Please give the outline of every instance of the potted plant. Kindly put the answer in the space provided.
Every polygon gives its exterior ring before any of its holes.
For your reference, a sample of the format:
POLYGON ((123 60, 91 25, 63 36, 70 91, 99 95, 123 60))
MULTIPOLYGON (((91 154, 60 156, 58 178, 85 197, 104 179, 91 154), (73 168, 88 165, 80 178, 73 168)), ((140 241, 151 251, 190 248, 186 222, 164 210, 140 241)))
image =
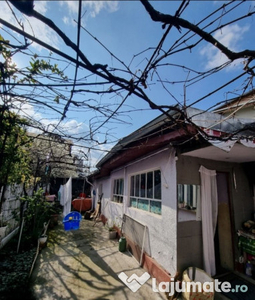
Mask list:
POLYGON ((108 231, 109 229, 109 239, 115 239, 117 234, 117 233, 116 229, 112 226, 113 227, 109 227, 108 231))
POLYGON ((106 225, 108 229, 109 235, 109 239, 115 239, 117 234, 117 232, 114 222, 113 222, 110 220, 108 220, 106 225))
POLYGON ((47 245, 47 239, 48 239, 47 235, 42 235, 39 237, 40 249, 41 249, 46 247, 47 245))

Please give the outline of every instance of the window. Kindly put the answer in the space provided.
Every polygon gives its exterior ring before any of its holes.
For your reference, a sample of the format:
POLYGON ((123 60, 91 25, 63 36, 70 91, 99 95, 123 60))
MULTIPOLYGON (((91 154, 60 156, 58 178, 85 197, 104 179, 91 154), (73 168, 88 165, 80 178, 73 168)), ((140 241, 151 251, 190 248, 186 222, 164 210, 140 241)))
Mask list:
POLYGON ((143 210, 157 214, 161 214, 161 170, 153 170, 155 171, 146 172, 138 174, 131 176, 130 181, 130 206, 143 210))
POLYGON ((178 206, 180 208, 182 208, 190 210, 196 210, 198 202, 200 198, 200 187, 199 185, 183 184, 178 184, 177 188, 178 206))
POLYGON ((123 203, 123 198, 124 184, 124 180, 122 179, 116 179, 114 180, 113 193, 113 199, 111 199, 115 202, 119 203, 123 203))

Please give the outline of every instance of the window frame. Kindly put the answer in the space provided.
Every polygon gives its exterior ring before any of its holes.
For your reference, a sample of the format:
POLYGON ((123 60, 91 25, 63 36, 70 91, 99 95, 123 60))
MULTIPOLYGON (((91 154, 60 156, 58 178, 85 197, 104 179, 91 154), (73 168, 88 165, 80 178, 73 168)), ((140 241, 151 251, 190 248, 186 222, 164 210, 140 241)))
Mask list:
POLYGON ((124 196, 124 178, 116 178, 114 179, 113 180, 112 197, 111 201, 115 203, 122 204, 123 204, 124 196))
POLYGON ((197 184, 177 184, 177 200, 178 208, 181 209, 189 210, 195 212, 197 211, 198 207, 200 204, 200 200, 201 186, 197 184))
POLYGON ((130 184, 129 193, 129 207, 134 208, 151 213, 158 215, 162 215, 162 173, 160 168, 154 168, 156 169, 147 170, 139 172, 132 174, 130 174, 129 179, 129 186, 130 184), (158 174, 161 176, 158 179, 158 174))

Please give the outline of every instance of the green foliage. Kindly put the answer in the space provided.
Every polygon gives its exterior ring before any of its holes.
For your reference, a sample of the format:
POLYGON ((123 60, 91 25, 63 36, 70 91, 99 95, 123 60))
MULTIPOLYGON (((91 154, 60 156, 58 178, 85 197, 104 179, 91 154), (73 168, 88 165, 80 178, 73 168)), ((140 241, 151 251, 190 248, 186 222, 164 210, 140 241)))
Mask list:
POLYGON ((26 121, 10 111, 1 109, 0 120, 1 127, 0 132, 0 152, 1 156, 0 163, 0 186, 8 184, 24 182, 30 178, 31 171, 29 165, 29 152, 30 140, 25 131, 24 126, 26 125, 26 121))
MULTIPOLYGON (((32 179, 32 156, 29 150, 32 142, 26 133, 26 128, 30 125, 28 121, 12 111, 16 107, 22 107, 23 103, 29 103, 29 99, 37 100, 36 88, 31 88, 31 93, 28 92, 29 88, 22 89, 22 83, 29 84, 45 85, 44 92, 48 89, 44 79, 50 79, 55 81, 62 80, 67 80, 67 78, 57 64, 52 63, 51 53, 47 59, 40 58, 37 54, 31 55, 26 68, 19 69, 14 62, 14 56, 27 48, 28 44, 27 42, 22 46, 11 44, 9 40, 4 39, 0 34, 0 81, 2 84, 0 88, 0 179, 0 189, 6 185, 16 183, 26 183, 32 179), (25 98, 27 94, 28 99, 25 98)), ((53 98, 54 103, 59 103, 61 98, 60 92, 55 92, 55 98, 53 98)), ((54 97, 54 91, 49 87, 50 95, 54 97)), ((0 211, 4 200, 3 195, 0 204, 0 211)))
POLYGON ((24 224, 23 235, 26 243, 36 244, 39 237, 43 232, 44 224, 49 221, 52 214, 56 213, 56 210, 52 203, 48 203, 45 199, 42 188, 34 193, 33 196, 26 196, 20 199, 25 204, 26 210, 24 216, 25 220, 24 224))
POLYGON ((38 56, 39 55, 34 55, 29 63, 30 63, 30 67, 26 67, 29 72, 29 76, 25 77, 22 81, 27 81, 31 83, 35 83, 37 82, 34 76, 35 75, 42 75, 42 74, 46 75, 47 73, 52 74, 58 75, 61 79, 66 80, 67 80, 67 78, 62 70, 60 70, 57 64, 52 64, 50 60, 50 59, 47 61, 43 59, 39 59, 38 56))
POLYGON ((15 73, 17 72, 16 68, 16 64, 12 62, 12 53, 10 49, 9 42, 10 41, 6 40, 0 35, 0 59, 2 56, 2 63, 0 60, 0 76, 1 80, 6 81, 6 79, 16 79, 15 73))
MULTIPOLYGON (((19 51, 17 50, 12 50, 12 47, 10 45, 10 41, 4 39, 0 34, 0 78, 5 81, 8 80, 10 81, 13 80, 18 83, 22 83, 26 82, 31 83, 38 83, 37 77, 48 77, 52 75, 57 75, 62 80, 66 81, 68 78, 61 69, 57 65, 52 63, 50 57, 48 60, 42 59, 41 60, 37 54, 33 55, 29 63, 29 67, 25 67, 26 71, 18 69, 16 65, 11 58, 19 51)), ((48 55, 51 57, 51 54, 48 55)))

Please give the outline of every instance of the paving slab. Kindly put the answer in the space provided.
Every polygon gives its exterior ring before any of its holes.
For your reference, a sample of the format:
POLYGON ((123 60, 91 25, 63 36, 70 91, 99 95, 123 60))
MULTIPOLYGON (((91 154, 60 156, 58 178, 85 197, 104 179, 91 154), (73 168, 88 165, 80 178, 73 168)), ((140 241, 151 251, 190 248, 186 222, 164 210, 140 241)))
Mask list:
POLYGON ((118 300, 133 299, 140 300, 144 299, 149 300, 167 299, 164 293, 155 293, 152 289, 152 280, 151 278, 135 292, 130 289, 119 279, 118 275, 123 272, 129 277, 133 274, 140 276, 144 274, 145 270, 141 268, 133 256, 128 252, 121 253, 118 249, 118 240, 110 240, 108 236, 108 231, 100 221, 93 226, 93 221, 82 219, 79 230, 65 231, 62 222, 53 229, 48 232, 48 240, 47 247, 41 250, 36 262, 31 279, 33 292, 36 300, 49 300, 68 299, 77 300, 84 299, 92 300, 96 299, 107 300, 118 300))

